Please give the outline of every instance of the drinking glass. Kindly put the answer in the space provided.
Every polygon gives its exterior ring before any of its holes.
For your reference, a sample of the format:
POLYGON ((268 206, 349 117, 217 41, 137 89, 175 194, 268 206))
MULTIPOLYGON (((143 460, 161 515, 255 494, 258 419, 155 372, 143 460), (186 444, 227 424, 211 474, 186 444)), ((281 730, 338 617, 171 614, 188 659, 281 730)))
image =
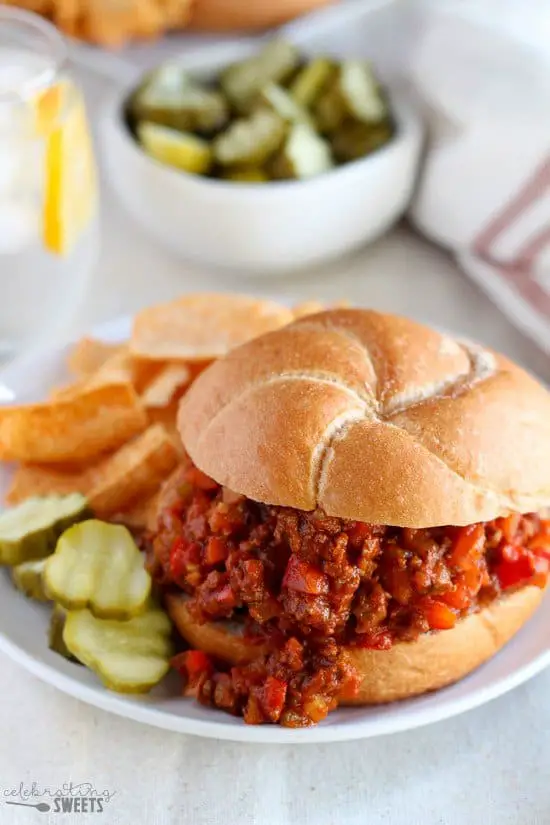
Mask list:
POLYGON ((54 27, 38 16, 9 6, 0 6, 0 363, 40 346, 59 335, 74 314, 85 292, 98 251, 98 198, 92 145, 82 94, 68 70, 66 44, 54 27))

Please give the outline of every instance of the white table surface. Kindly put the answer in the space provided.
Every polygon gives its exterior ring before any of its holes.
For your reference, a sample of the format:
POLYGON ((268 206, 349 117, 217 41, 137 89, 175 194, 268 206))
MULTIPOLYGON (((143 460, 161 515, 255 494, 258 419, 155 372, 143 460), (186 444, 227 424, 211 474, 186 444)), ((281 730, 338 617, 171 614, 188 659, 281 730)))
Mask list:
MULTIPOLYGON (((20 782, 52 786, 65 782, 88 782, 116 793, 103 814, 47 814, 4 806, 0 795, 0 824, 35 822, 45 823, 101 821, 108 825, 285 825, 476 825, 545 825, 550 822, 550 744, 550 670, 510 694, 478 710, 432 727, 377 740, 322 746, 257 746, 210 741, 147 728, 88 706, 45 685, 0 654, 0 790, 19 786, 20 782)), ((191 289, 233 289, 281 295, 291 300, 345 298, 361 304, 404 313, 481 339, 502 350, 550 380, 548 359, 514 329, 443 253, 401 227, 360 254, 323 270, 277 281, 237 282, 180 263, 151 244, 104 192, 104 251, 86 302, 73 323, 73 332, 78 334, 98 322, 191 289)), ((85 84, 91 100, 98 102, 99 91, 91 80, 85 84)))

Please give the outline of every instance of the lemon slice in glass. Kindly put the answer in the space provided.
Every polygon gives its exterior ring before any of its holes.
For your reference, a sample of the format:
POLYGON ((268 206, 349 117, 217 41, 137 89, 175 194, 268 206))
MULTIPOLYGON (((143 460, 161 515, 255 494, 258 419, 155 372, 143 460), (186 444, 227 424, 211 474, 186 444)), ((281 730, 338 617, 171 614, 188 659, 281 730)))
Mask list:
POLYGON ((92 219, 97 206, 97 186, 92 144, 83 100, 77 88, 65 81, 43 93, 36 103, 36 132, 45 139, 45 179, 42 230, 44 247, 54 255, 68 255, 92 219))

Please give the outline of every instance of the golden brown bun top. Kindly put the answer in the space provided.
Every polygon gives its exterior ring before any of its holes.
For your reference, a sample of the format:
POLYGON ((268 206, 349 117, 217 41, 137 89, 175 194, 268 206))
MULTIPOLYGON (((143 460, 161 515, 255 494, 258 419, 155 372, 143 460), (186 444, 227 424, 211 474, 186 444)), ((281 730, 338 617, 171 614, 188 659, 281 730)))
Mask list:
POLYGON ((550 503, 550 394, 524 371, 501 356, 473 344, 459 341, 404 318, 363 310, 335 310, 310 316, 241 346, 203 372, 182 401, 178 422, 184 445, 195 464, 220 483, 254 500, 306 510, 321 507, 327 514, 373 523, 417 527, 470 523, 489 520, 512 511, 533 512, 550 503))

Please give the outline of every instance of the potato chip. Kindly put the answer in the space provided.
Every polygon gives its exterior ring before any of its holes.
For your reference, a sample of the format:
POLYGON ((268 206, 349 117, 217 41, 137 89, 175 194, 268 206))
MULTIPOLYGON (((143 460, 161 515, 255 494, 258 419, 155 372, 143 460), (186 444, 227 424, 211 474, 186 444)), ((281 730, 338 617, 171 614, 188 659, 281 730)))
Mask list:
POLYGON ((135 318, 130 346, 132 355, 152 360, 191 361, 210 360, 222 356, 235 347, 261 334, 280 327, 292 321, 294 316, 290 310, 273 302, 237 295, 213 294, 188 295, 172 302, 143 310, 135 318))
POLYGON ((188 367, 182 363, 175 363, 171 364, 167 364, 149 384, 141 395, 141 402, 147 408, 159 408, 167 407, 179 391, 186 387, 191 382, 191 373, 188 367))
POLYGON ((147 423, 146 414, 133 388, 127 385, 93 387, 64 399, 23 406, 10 406, 0 407, 0 460, 18 460, 30 463, 75 463, 99 457, 102 453, 115 449, 145 428, 147 423))
POLYGON ((111 517, 111 520, 125 525, 133 530, 154 530, 156 526, 158 510, 159 496, 158 491, 148 498, 139 500, 129 508, 111 517))
POLYGON ((183 447, 177 426, 177 417, 179 405, 179 401, 175 401, 166 407, 150 408, 147 411, 148 417, 150 424, 162 424, 172 438, 179 452, 183 453, 183 447))
POLYGON ((121 345, 115 344, 110 344, 93 338, 85 337, 80 340, 74 347, 70 353, 67 360, 67 365, 71 373, 81 379, 85 379, 89 377, 94 373, 113 355, 121 349, 121 345))
POLYGON ((73 470, 59 469, 55 467, 40 465, 23 464, 17 468, 12 478, 10 486, 6 495, 6 500, 9 504, 14 505, 34 496, 42 497, 54 494, 64 495, 76 492, 86 494, 89 487, 89 481, 85 470, 73 470))
POLYGON ((133 373, 133 363, 126 346, 122 346, 109 356, 97 370, 89 376, 87 383, 88 387, 104 386, 111 385, 129 385, 133 386, 134 382, 133 373))
POLYGON ((87 494, 91 508, 99 517, 105 517, 124 510, 131 504, 154 493, 179 461, 179 454, 171 437, 162 425, 157 424, 150 427, 142 434, 128 443, 89 471, 89 486, 87 494))

